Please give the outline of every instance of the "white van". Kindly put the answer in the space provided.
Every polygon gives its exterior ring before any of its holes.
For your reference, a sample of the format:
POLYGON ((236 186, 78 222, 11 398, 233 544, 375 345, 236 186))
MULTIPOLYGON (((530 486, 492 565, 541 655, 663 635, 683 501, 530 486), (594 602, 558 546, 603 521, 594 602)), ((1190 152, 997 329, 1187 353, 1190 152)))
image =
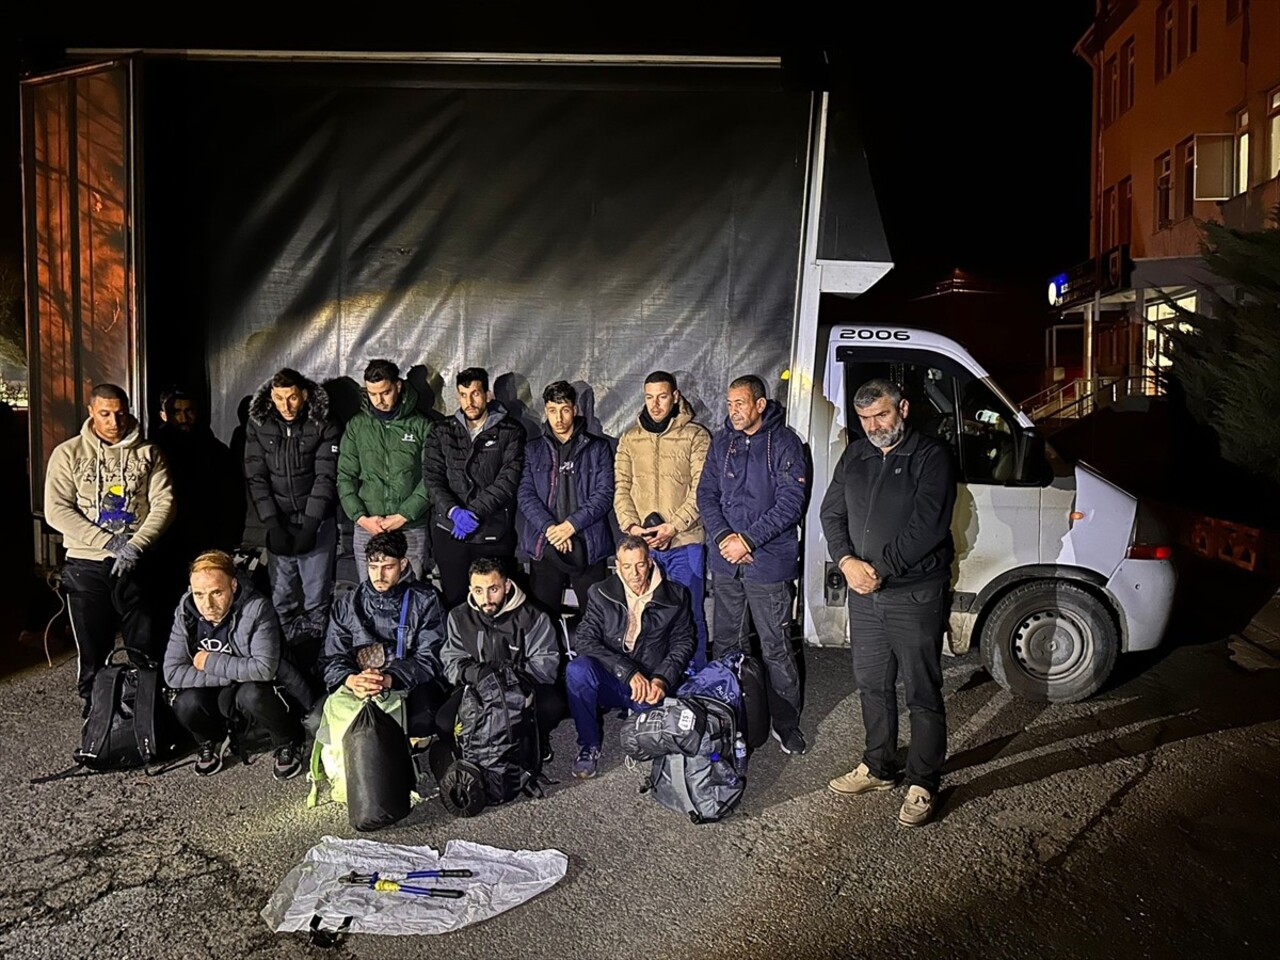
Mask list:
POLYGON ((1120 653, 1155 648, 1161 641, 1169 619, 1176 579, 1170 550, 1132 496, 1083 463, 1071 469, 1050 449, 1030 419, 1010 401, 968 351, 953 340, 931 332, 897 327, 837 326, 830 333, 822 390, 830 405, 814 402, 810 427, 815 487, 806 518, 804 611, 807 639, 822 645, 848 644, 844 580, 830 559, 818 515, 820 503, 850 430, 861 432, 850 405, 857 386, 876 376, 900 383, 910 401, 908 421, 914 427, 951 445, 961 476, 952 529, 956 547, 949 652, 962 653, 976 640, 992 677, 1016 695, 1043 701, 1071 702, 1091 695, 1107 680, 1120 653))

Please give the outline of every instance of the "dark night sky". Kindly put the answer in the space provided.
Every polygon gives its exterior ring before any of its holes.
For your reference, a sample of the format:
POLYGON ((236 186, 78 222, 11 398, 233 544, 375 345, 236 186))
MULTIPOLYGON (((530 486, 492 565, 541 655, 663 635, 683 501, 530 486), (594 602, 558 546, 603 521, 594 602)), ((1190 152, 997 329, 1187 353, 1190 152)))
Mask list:
MULTIPOLYGON (((865 128, 870 161, 894 259, 900 267, 931 274, 954 267, 1039 288, 1048 276, 1087 257, 1087 231, 1090 75, 1087 66, 1071 51, 1092 18, 1093 0, 1055 3, 1055 20, 1032 8, 1011 17, 995 5, 890 5, 871 14, 851 5, 847 20, 858 25, 823 37, 823 41, 782 50, 759 29, 695 29, 689 24, 639 24, 624 40, 575 24, 559 30, 545 23, 531 30, 435 20, 428 32, 356 26, 341 31, 341 40, 258 26, 253 36, 223 27, 169 30, 147 27, 102 29, 78 20, 75 29, 38 22, 13 31, 0 68, 14 86, 22 68, 48 63, 62 45, 387 49, 532 50, 576 52, 656 52, 783 54, 787 62, 819 71, 829 61, 854 84, 865 128)), ((4 102, 5 158, 0 171, 0 253, 20 257, 20 179, 18 174, 17 101, 12 89, 4 102)))

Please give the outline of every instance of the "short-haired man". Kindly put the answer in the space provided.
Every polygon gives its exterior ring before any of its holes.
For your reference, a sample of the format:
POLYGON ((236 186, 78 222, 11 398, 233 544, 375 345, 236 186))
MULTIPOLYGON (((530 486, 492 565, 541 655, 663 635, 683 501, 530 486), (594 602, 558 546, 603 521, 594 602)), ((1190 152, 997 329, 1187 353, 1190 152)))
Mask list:
POLYGON ((422 450, 431 427, 427 417, 417 410, 418 397, 414 386, 401 378, 398 366, 388 359, 370 361, 364 372, 364 395, 361 411, 347 423, 340 445, 337 469, 337 488, 343 508, 354 523, 353 551, 358 562, 363 559, 371 536, 400 529, 409 545, 409 559, 417 577, 423 578, 427 554, 428 495, 422 480, 422 450))
POLYGON ((567 665, 566 678, 569 707, 577 732, 579 752, 573 767, 573 775, 583 780, 597 775, 602 734, 599 717, 602 709, 621 708, 648 710, 674 691, 684 674, 697 644, 687 589, 663 576, 646 539, 628 534, 621 539, 616 552, 617 574, 593 586, 588 592, 587 609, 575 636, 578 656, 567 665))
POLYGON ((713 645, 716 657, 737 650, 749 652, 751 623, 755 624, 768 681, 768 698, 774 736, 787 754, 803 754, 807 747, 800 729, 801 684, 790 631, 794 581, 799 571, 799 525, 803 515, 809 474, 802 440, 785 424, 784 411, 776 401, 767 399, 763 380, 748 374, 732 381, 727 392, 727 415, 724 428, 715 435, 699 486, 699 507, 709 538, 716 546, 710 557, 714 598, 713 645))
POLYGON ((332 593, 337 539, 335 513, 337 500, 336 473, 341 427, 330 415, 328 394, 325 389, 291 368, 283 368, 262 385, 250 404, 244 463, 251 498, 266 532, 272 599, 287 641, 298 643, 324 635, 332 593))
POLYGON ((150 662, 160 651, 151 630, 156 600, 146 558, 175 515, 172 490, 164 458, 158 446, 142 439, 138 423, 130 412, 128 394, 115 384, 98 384, 88 397, 88 417, 77 435, 55 447, 46 467, 44 502, 47 523, 62 534, 67 556, 62 578, 79 659, 78 688, 87 717, 95 677, 112 652, 118 627, 134 663, 150 662))
POLYGON ((311 704, 299 702, 285 690, 305 689, 305 683, 292 665, 281 659, 281 638, 277 615, 269 602, 247 580, 240 581, 232 557, 221 550, 200 554, 190 566, 189 587, 178 606, 164 659, 164 682, 177 693, 172 705, 181 724, 190 731, 198 745, 196 775, 208 776, 220 771, 230 741, 229 722, 238 713, 268 732, 274 752, 273 775, 277 780, 291 779, 302 770, 300 712, 311 704))
POLYGON ((875 378, 859 387, 852 402, 865 435, 850 444, 839 459, 819 513, 830 552, 848 584, 849 626, 855 676, 867 739, 862 761, 854 770, 831 781, 830 788, 841 795, 854 795, 890 789, 898 778, 894 766, 898 736, 897 675, 903 676, 912 732, 905 774, 908 790, 898 818, 904 826, 924 825, 932 816, 946 750, 946 723, 942 687, 941 649, 948 613, 948 593, 954 549, 950 528, 957 483, 950 451, 944 444, 908 427, 909 404, 895 383, 875 378))
POLYGON ((615 514, 622 533, 645 538, 666 578, 681 584, 689 591, 697 637, 693 666, 699 669, 706 661, 707 633, 705 614, 705 543, 697 499, 698 486, 710 444, 710 433, 693 419, 693 408, 680 394, 674 375, 661 369, 647 375, 644 386, 644 404, 635 424, 619 440, 615 460, 615 514))
POLYGON ((453 417, 435 426, 424 447, 423 478, 432 504, 432 552, 440 572, 445 605, 452 610, 467 596, 469 565, 481 556, 512 558, 516 544, 515 515, 516 497, 524 462, 525 430, 490 393, 488 372, 480 368, 467 368, 456 375, 459 408, 453 417))
POLYGON ((439 654, 444 641, 444 612, 438 595, 432 586, 417 579, 407 558, 408 545, 402 531, 374 534, 366 548, 367 577, 353 592, 339 597, 334 603, 321 664, 326 689, 333 695, 369 698, 394 689, 406 693, 407 734, 414 737, 428 737, 434 732, 434 715, 444 697, 439 654))
POLYGON ((521 542, 531 558, 529 583, 533 600, 555 617, 563 615, 563 590, 571 585, 580 607, 585 605, 588 588, 608 576, 607 561, 613 550, 613 537, 608 520, 614 497, 614 467, 612 450, 606 440, 587 431, 585 419, 578 415, 576 389, 564 380, 546 386, 543 397, 546 419, 543 434, 527 443, 518 500, 523 520, 521 542))
POLYGON ((474 684, 496 665, 510 664, 523 673, 534 686, 536 715, 542 758, 550 759, 550 734, 567 712, 564 696, 556 685, 560 661, 560 648, 548 614, 528 603, 520 587, 505 574, 502 559, 480 557, 469 566, 469 592, 466 601, 448 613, 446 642, 441 656, 446 678, 457 687, 437 713, 436 732, 444 743, 452 743, 456 718, 464 684, 474 684))

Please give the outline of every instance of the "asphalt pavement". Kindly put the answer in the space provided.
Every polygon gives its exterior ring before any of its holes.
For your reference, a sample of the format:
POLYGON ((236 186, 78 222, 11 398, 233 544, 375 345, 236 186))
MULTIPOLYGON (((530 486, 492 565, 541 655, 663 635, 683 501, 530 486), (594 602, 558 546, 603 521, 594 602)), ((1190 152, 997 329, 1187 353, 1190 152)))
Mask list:
POLYGON ((861 731, 847 650, 806 650, 808 755, 786 758, 772 741, 752 757, 745 804, 721 824, 694 826, 638 792, 643 772, 626 768, 615 745, 618 720, 609 720, 601 776, 586 783, 568 777, 574 749, 571 722, 557 729, 548 797, 487 810, 473 820, 452 820, 435 799, 419 804, 406 821, 371 838, 441 847, 452 837, 515 849, 557 848, 569 856, 568 874, 553 890, 495 919, 441 938, 351 936, 327 953, 310 945, 305 934, 272 935, 258 914, 280 879, 321 836, 355 837, 340 806, 305 809, 306 781, 273 782, 268 755, 199 780, 187 764, 155 778, 136 772, 78 777, 36 786, 28 779, 66 767, 80 731, 72 663, 34 667, 0 681, 0 830, 6 863, 0 874, 0 956, 7 958, 182 958, 419 957, 434 952, 451 959, 507 957, 642 958, 817 957, 1252 957, 1274 954, 1280 935, 1280 764, 1280 669, 1250 673, 1231 663, 1222 631, 1185 622, 1179 643, 1156 653, 1124 657, 1114 683, 1086 704, 1048 706, 1015 700, 989 679, 975 654, 945 662, 951 752, 938 822, 914 831, 896 825, 902 790, 855 799, 836 797, 825 782, 854 765, 861 731))

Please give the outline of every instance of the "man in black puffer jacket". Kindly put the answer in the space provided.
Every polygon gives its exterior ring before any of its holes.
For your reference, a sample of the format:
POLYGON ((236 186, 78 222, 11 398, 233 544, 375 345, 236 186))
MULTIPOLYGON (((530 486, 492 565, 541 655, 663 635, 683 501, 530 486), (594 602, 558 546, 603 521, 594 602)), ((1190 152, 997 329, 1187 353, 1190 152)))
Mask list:
POLYGON ((459 408, 454 417, 435 425, 424 446, 423 477, 432 507, 432 551, 440 572, 444 602, 452 610, 467 597, 469 565, 479 557, 513 558, 516 543, 515 504, 524 462, 525 430, 490 394, 488 373, 480 368, 469 368, 456 375, 459 408))
POLYGON ((341 426, 329 416, 329 398, 324 388, 286 367, 261 387, 250 404, 244 459, 250 495, 266 531, 272 599, 287 641, 295 644, 318 639, 325 634, 332 592, 337 539, 335 513, 337 498, 336 473, 341 426))

